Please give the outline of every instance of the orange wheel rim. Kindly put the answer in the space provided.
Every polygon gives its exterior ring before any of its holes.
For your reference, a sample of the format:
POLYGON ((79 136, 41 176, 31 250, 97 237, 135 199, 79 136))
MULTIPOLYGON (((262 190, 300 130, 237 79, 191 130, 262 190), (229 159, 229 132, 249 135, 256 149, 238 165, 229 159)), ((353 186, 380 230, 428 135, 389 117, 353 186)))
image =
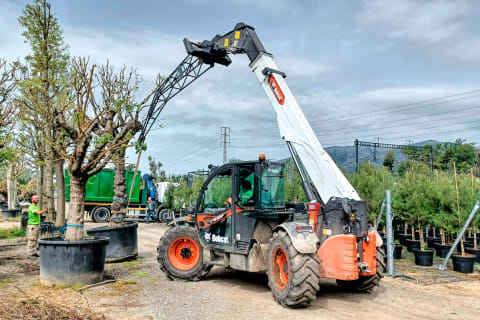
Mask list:
POLYGON ((281 290, 285 289, 288 283, 289 277, 289 270, 288 259, 286 254, 283 248, 278 247, 273 251, 272 270, 273 279, 276 286, 281 290))
POLYGON ((198 263, 200 258, 200 252, 198 244, 192 239, 187 237, 177 238, 169 247, 168 256, 171 263, 176 269, 184 271, 190 270, 194 268, 198 263))

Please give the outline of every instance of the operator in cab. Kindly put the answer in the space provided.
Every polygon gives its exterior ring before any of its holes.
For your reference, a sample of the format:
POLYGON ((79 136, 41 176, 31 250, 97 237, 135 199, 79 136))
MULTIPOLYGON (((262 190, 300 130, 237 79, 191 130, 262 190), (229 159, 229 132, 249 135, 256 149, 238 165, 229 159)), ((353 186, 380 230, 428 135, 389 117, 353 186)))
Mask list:
MULTIPOLYGON (((242 205, 246 204, 249 201, 253 199, 253 187, 251 181, 250 176, 242 180, 241 184, 239 196, 239 204, 242 205)), ((251 174, 252 178, 253 180, 253 174, 251 174)))

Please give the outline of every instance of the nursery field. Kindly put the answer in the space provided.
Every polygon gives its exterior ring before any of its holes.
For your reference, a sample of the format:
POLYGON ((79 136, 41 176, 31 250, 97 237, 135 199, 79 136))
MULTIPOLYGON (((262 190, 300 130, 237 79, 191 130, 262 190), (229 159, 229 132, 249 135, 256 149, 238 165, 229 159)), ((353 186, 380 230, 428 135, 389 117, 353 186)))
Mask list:
MULTIPOLYGON (((155 257, 158 240, 166 229, 165 225, 153 224, 148 225, 141 223, 138 228, 139 258, 131 261, 106 264, 104 280, 116 280, 114 282, 80 291, 79 286, 65 287, 44 287, 39 285, 39 269, 38 260, 25 258, 24 245, 11 245, 20 240, 2 240, 0 248, 0 319, 37 319, 41 313, 47 319, 169 319, 182 317, 192 319, 230 319, 233 313, 240 319, 276 319, 281 318, 304 319, 339 319, 351 318, 355 313, 355 319, 387 318, 392 319, 476 319, 480 308, 480 281, 478 277, 480 267, 476 265, 476 274, 465 275, 451 271, 451 266, 445 272, 432 268, 415 266, 412 261, 413 257, 411 253, 404 254, 403 258, 395 261, 396 273, 408 276, 404 278, 385 277, 378 288, 371 294, 358 294, 345 291, 329 280, 321 280, 321 289, 312 305, 305 309, 285 309, 275 302, 267 285, 267 275, 215 268, 204 281, 194 282, 169 281, 159 269, 155 257)), ((87 227, 99 225, 87 223, 87 227)))

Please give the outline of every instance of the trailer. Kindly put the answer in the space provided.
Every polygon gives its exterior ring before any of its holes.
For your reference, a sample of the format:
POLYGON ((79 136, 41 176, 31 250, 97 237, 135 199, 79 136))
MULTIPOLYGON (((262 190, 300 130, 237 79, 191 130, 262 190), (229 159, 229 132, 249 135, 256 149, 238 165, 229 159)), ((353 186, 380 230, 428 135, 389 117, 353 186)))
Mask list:
MULTIPOLYGON (((114 169, 103 169, 98 173, 90 177, 87 181, 86 185, 85 206, 85 210, 89 218, 96 222, 108 222, 110 218, 112 201, 114 201, 114 177, 115 173, 114 169)), ((158 202, 158 195, 155 183, 149 174, 142 175, 140 170, 135 176, 133 170, 126 170, 125 175, 125 179, 127 194, 127 198, 133 183, 133 187, 127 213, 127 218, 135 218, 142 219, 146 218, 147 198, 151 197, 153 201, 158 202), (136 176, 134 181, 132 179, 136 176)), ((70 200, 70 177, 67 169, 65 172, 65 198, 67 202, 70 200)))

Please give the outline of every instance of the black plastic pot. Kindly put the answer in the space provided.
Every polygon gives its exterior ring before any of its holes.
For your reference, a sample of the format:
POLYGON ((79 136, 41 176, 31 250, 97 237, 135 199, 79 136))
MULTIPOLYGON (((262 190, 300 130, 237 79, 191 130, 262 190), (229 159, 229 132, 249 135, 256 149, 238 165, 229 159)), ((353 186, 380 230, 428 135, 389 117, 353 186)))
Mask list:
POLYGON ((426 250, 422 251, 418 249, 415 249, 414 252, 415 260, 415 264, 419 266, 432 266, 433 264, 433 250, 426 250))
POLYGON ((394 259, 401 259, 402 257, 402 249, 403 247, 404 246, 396 244, 398 245, 395 245, 393 255, 394 259))
POLYGON ((136 257, 138 254, 138 250, 137 233, 138 223, 133 221, 125 221, 123 226, 115 227, 111 228, 107 226, 93 228, 86 231, 89 236, 99 236, 108 237, 110 241, 107 247, 106 258, 106 262, 115 262, 136 257))
POLYGON ((453 266, 453 270, 462 273, 473 273, 474 268, 475 256, 473 255, 464 256, 460 255, 461 254, 457 255, 453 254, 452 257, 453 266))
POLYGON ((433 237, 428 237, 426 238, 427 246, 430 248, 434 248, 434 242, 438 240, 437 239, 433 237))
POLYGON ((28 223, 28 212, 24 212, 21 217, 21 229, 25 229, 27 227, 28 223))
POLYGON ((60 237, 53 237, 51 238, 45 238, 38 241, 40 249, 40 280, 44 283, 51 283, 71 285, 74 284, 92 284, 102 280, 104 271, 106 248, 110 240, 105 237, 92 237, 93 239, 88 239, 77 241, 67 241, 60 237))
MULTIPOLYGON (((473 247, 473 240, 472 242, 468 241, 464 241, 464 248, 469 247, 473 247)), ((459 242, 457 246, 457 251, 459 251, 460 253, 461 249, 461 242, 459 242)))
POLYGON ((406 234, 399 234, 398 237, 400 244, 404 245, 405 247, 406 245, 406 240, 410 238, 410 235, 406 234))
POLYGON ((2 207, 2 216, 4 219, 13 218, 20 216, 21 212, 21 208, 15 209, 3 209, 2 207))
POLYGON ((480 263, 480 249, 476 248, 478 249, 469 248, 465 248, 465 252, 471 254, 475 255, 475 262, 480 263))
POLYGON ((438 257, 445 258, 447 255, 451 247, 451 245, 444 245, 440 243, 442 242, 436 242, 435 245, 436 254, 438 257))
POLYGON ((420 249, 420 241, 416 240, 413 240, 407 239, 406 242, 407 251, 409 252, 413 252, 416 249, 420 249))

